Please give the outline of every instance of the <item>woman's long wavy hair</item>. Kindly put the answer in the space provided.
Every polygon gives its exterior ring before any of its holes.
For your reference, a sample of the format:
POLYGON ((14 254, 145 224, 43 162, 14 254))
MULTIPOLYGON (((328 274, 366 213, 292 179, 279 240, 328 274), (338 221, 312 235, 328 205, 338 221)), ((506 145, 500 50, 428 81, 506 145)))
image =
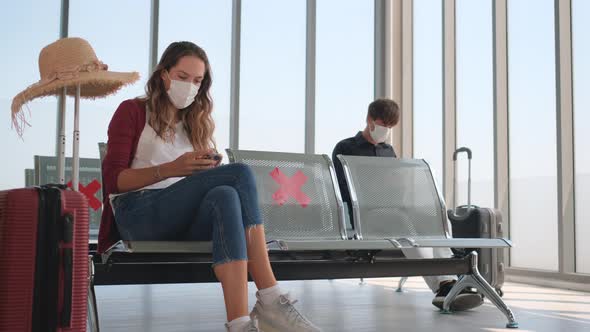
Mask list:
POLYGON ((168 97, 162 76, 162 71, 168 71, 178 63, 179 59, 185 56, 196 56, 205 63, 205 74, 194 102, 186 108, 178 111, 185 130, 196 152, 203 151, 216 147, 213 137, 215 126, 212 116, 213 103, 209 92, 212 82, 211 68, 207 55, 203 49, 189 41, 172 42, 164 52, 158 64, 147 83, 146 88, 146 103, 149 109, 149 124, 154 129, 158 136, 164 140, 169 140, 174 137, 175 119, 175 109, 168 97))

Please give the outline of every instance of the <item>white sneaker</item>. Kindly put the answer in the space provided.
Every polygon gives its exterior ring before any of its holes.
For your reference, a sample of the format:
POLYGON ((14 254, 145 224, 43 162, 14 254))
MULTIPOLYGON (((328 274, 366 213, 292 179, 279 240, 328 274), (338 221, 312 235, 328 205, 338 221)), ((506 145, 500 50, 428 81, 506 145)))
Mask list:
MULTIPOLYGON (((257 320, 252 318, 251 318, 250 322, 246 325, 239 331, 244 332, 263 332, 263 330, 259 329, 257 320)), ((225 324, 226 330, 226 331, 230 331, 228 324, 227 323, 225 324)))
POLYGON ((256 294, 258 300, 249 316, 253 319, 257 318, 262 329, 267 332, 321 332, 321 329, 316 326, 312 323, 296 309, 294 305, 297 301, 290 298, 289 293, 280 295, 275 302, 269 305, 264 305, 260 299, 258 291, 256 294))

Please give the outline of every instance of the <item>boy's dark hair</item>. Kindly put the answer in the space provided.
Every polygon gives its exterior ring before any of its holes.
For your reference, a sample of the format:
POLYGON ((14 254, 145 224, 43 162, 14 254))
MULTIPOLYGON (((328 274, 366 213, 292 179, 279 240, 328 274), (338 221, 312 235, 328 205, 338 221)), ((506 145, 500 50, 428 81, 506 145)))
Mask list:
POLYGON ((382 120, 385 126, 395 126, 399 121, 400 116, 400 112, 398 104, 394 100, 383 98, 381 98, 374 101, 369 105, 368 110, 368 116, 374 120, 382 120))

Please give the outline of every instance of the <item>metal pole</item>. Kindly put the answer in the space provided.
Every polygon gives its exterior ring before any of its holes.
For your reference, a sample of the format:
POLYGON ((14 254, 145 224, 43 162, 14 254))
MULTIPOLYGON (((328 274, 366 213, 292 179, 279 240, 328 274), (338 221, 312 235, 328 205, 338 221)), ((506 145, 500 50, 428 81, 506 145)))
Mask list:
MULTIPOLYGON (((401 98, 398 102, 401 109, 401 123, 397 125, 401 128, 401 148, 400 155, 404 158, 413 158, 413 80, 413 26, 413 0, 402 0, 402 12, 401 16, 402 24, 402 44, 401 48, 402 68, 401 80, 400 84, 402 89, 401 98)), ((397 79, 394 76, 393 80, 397 79)))
POLYGON ((74 116, 73 146, 72 169, 72 189, 77 192, 79 188, 79 114, 80 92, 80 83, 76 87, 75 105, 74 116))
MULTIPOLYGON (((467 202, 468 208, 471 207, 471 191, 472 187, 471 170, 471 160, 469 157, 468 162, 468 204, 467 202)), ((456 204, 459 202, 455 201, 455 205, 456 204)), ((457 195, 455 190, 455 193, 453 194, 457 195)), ((456 175, 456 170, 455 173, 456 175)))
MULTIPOLYGON (((508 119, 508 46, 507 21, 508 17, 507 8, 507 0, 493 0, 493 46, 494 52, 493 56, 494 76, 494 170, 495 187, 494 192, 494 206, 501 211, 503 217, 504 235, 505 238, 511 238, 510 233, 509 164, 508 119)), ((510 253, 509 249, 505 249, 506 266, 510 266, 510 253)))
POLYGON ((59 180, 59 184, 65 184, 65 147, 66 143, 65 130, 66 106, 66 95, 67 87, 63 87, 59 101, 57 121, 58 127, 57 150, 56 154, 57 158, 57 168, 59 180))
POLYGON ((151 3, 150 31, 150 43, 149 62, 149 66, 148 73, 152 72, 156 66, 158 62, 158 49, 159 17, 159 0, 152 0, 151 3))
MULTIPOLYGON (((56 146, 57 168, 57 172, 59 180, 59 184, 65 184, 65 146, 66 142, 65 135, 66 100, 66 88, 64 87, 62 92, 58 97, 58 104, 56 124, 56 146)), ((68 36, 69 10, 69 0, 62 0, 61 3, 60 32, 60 38, 64 38, 68 36)))
POLYGON ((240 89, 240 62, 241 40, 241 0, 233 0, 232 5, 232 17, 231 62, 230 106, 230 149, 239 149, 239 111, 240 89))
POLYGON ((454 200, 455 194, 451 183, 456 176, 456 168, 452 159, 453 153, 457 149, 456 142, 456 56, 455 49, 456 45, 455 34, 455 8, 456 0, 446 0, 442 2, 443 6, 443 157, 443 186, 444 196, 447 201, 447 206, 457 206, 457 202, 454 200))
POLYGON ((305 153, 309 154, 313 154, 315 150, 315 94, 316 72, 316 0, 307 0, 306 36, 306 84, 305 107, 305 153))
POLYGON ((563 274, 576 273, 576 246, 575 225, 574 152, 574 146, 573 127, 574 123, 573 84, 572 41, 572 0, 557 0, 555 4, 556 82, 556 110, 557 155, 558 213, 558 238, 559 272, 563 274))

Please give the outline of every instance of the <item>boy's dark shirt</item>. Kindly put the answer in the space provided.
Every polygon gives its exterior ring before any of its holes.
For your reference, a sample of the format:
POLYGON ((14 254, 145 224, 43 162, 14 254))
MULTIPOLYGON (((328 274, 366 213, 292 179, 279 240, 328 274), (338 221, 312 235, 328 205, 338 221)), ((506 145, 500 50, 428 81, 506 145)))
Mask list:
POLYGON ((341 162, 336 155, 372 156, 383 157, 396 157, 395 151, 391 145, 385 143, 381 143, 374 145, 366 140, 360 131, 359 131, 357 135, 343 140, 338 143, 333 150, 332 159, 333 160, 340 190, 343 201, 348 204, 349 212, 353 211, 349 192, 341 162))

